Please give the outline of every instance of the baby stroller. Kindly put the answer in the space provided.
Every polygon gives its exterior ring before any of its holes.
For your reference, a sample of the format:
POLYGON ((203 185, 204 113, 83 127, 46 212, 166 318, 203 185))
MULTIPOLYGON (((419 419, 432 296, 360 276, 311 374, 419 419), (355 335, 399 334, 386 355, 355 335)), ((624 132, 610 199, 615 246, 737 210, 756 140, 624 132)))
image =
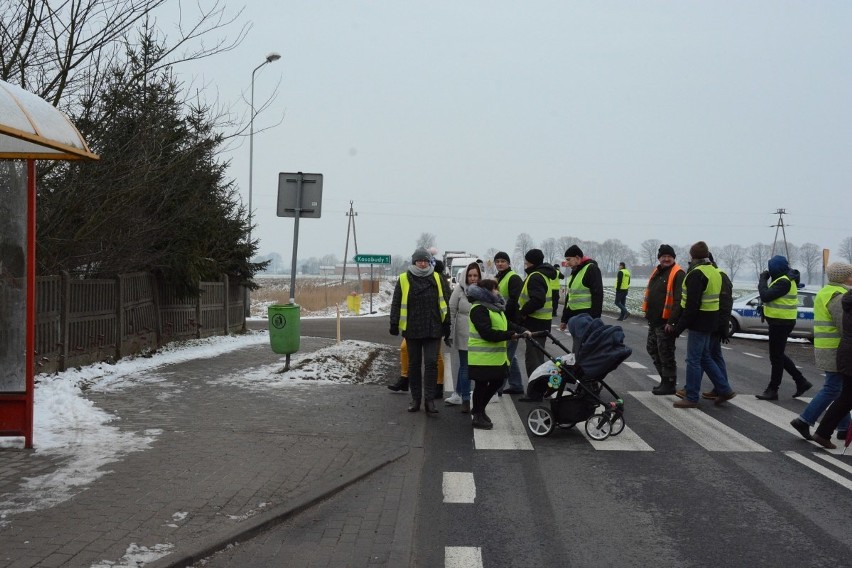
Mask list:
POLYGON ((623 344, 624 334, 619 326, 609 326, 587 314, 582 314, 572 318, 568 324, 575 341, 573 359, 571 352, 548 331, 536 332, 533 336, 545 336, 569 355, 560 357, 552 357, 538 342, 528 339, 527 346, 541 350, 549 361, 535 370, 531 383, 546 381, 545 397, 553 395, 550 399, 550 407, 538 406, 529 412, 527 418, 527 427, 533 435, 541 437, 550 435, 557 426, 567 429, 584 420, 586 433, 594 440, 602 440, 620 434, 624 428, 624 401, 604 380, 605 376, 632 354, 631 349, 623 344), (614 400, 606 400, 601 396, 605 389, 614 400))

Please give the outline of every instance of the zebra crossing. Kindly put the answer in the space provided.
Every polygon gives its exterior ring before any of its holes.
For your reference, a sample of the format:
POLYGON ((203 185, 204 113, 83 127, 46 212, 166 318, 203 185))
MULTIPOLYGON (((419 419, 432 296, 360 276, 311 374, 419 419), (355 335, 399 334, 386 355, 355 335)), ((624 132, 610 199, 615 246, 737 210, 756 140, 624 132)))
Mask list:
MULTIPOLYGON (((657 396, 645 391, 627 391, 628 407, 637 407, 629 402, 633 400, 698 445, 709 452, 733 452, 772 453, 771 449, 735 429, 701 409, 678 409, 671 406, 672 397, 657 396)), ((494 423, 493 430, 474 430, 474 446, 476 450, 535 450, 530 436, 512 398, 505 396, 491 400, 487 410, 494 423)), ((851 490, 852 480, 844 476, 852 476, 852 466, 847 458, 832 457, 842 453, 842 443, 836 450, 825 450, 811 441, 810 446, 814 451, 810 454, 806 451, 782 451, 783 455, 851 490)), ((779 405, 761 401, 749 396, 738 396, 725 405, 734 413, 744 412, 782 430, 792 438, 802 440, 789 424, 798 414, 779 405)), ((629 425, 629 421, 621 434, 599 441, 589 438, 582 426, 571 430, 571 435, 581 435, 596 451, 619 452, 652 452, 656 449, 629 425)), ((646 365, 628 360, 624 365, 636 370, 647 369, 646 365)), ((660 378, 655 374, 647 374, 651 380, 659 382, 660 378)), ((798 399, 803 405, 809 403, 809 398, 798 399)))

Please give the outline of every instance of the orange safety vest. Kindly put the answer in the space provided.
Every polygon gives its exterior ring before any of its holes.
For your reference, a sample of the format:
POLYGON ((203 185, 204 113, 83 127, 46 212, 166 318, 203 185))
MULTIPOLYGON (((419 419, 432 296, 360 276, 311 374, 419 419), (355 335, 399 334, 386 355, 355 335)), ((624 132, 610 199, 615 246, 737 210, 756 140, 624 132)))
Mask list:
MULTIPOLYGON (((666 296, 662 313, 662 319, 668 320, 671 316, 671 312, 674 306, 674 282, 678 271, 684 271, 676 262, 671 268, 666 290, 666 296)), ((646 287, 642 309, 642 311, 647 313, 648 295, 649 289, 646 287)), ((653 271, 649 279, 649 284, 658 272, 659 266, 653 271)))

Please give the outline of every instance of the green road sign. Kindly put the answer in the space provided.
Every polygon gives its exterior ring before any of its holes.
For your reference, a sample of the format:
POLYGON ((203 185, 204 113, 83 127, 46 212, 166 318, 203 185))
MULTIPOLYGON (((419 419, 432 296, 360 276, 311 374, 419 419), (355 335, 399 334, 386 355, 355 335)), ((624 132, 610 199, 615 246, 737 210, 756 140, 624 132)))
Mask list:
POLYGON ((358 264, 391 264, 391 255, 362 254, 354 255, 354 262, 358 264))

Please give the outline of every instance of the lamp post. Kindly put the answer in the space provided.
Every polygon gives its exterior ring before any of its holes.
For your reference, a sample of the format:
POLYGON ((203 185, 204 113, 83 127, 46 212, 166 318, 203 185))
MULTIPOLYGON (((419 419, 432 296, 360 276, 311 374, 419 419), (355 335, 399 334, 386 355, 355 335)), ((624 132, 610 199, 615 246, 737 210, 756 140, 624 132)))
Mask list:
MULTIPOLYGON (((255 115, 254 100, 254 88, 255 74, 260 68, 281 58, 280 54, 273 52, 268 54, 263 62, 253 69, 251 77, 250 112, 250 152, 248 196, 248 218, 249 222, 248 235, 248 242, 250 248, 252 240, 253 212, 252 206, 253 182, 253 124, 255 115)), ((250 316, 250 293, 247 287, 245 290, 245 304, 244 311, 246 316, 250 316)))

